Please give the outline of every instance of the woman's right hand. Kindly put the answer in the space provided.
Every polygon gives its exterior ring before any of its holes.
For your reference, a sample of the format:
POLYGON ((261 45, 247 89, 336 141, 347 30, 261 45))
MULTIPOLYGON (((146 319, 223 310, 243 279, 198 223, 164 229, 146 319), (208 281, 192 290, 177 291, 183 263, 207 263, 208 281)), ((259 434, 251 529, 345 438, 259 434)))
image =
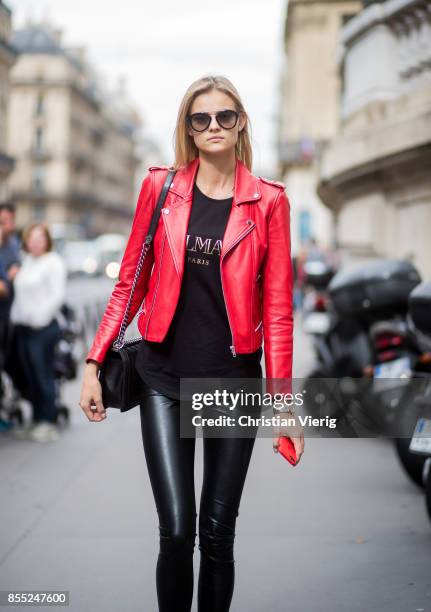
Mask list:
POLYGON ((97 376, 100 365, 95 362, 87 362, 84 368, 83 382, 82 384, 80 400, 79 404, 87 417, 89 421, 103 421, 107 416, 105 407, 103 406, 102 399, 102 392, 101 385, 97 376))

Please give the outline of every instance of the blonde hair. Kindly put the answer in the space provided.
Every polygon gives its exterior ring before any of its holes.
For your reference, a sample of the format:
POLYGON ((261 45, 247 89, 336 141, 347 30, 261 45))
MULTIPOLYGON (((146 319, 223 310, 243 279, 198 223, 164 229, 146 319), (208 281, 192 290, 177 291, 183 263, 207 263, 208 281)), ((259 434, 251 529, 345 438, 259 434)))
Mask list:
POLYGON ((239 94, 237 90, 228 78, 220 75, 207 75, 198 79, 191 84, 184 95, 179 108, 176 125, 174 133, 174 141, 175 161, 171 168, 178 169, 179 167, 187 164, 198 156, 199 152, 192 137, 188 134, 186 119, 195 98, 202 93, 206 93, 214 89, 221 91, 228 95, 233 101, 237 112, 241 112, 246 116, 246 121, 244 127, 238 134, 238 139, 235 148, 236 157, 240 159, 248 168, 251 172, 252 168, 252 151, 250 135, 251 129, 249 118, 245 110, 239 94))

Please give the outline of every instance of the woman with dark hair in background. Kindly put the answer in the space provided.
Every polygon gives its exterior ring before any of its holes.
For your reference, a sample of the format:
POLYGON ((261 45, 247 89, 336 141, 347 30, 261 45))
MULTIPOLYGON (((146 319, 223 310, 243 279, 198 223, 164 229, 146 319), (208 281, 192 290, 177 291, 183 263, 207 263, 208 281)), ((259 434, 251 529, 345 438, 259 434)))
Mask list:
MULTIPOLYGON (((283 184, 253 176, 248 118, 237 90, 225 76, 206 76, 193 83, 186 92, 179 110, 176 129, 175 164, 176 174, 163 207, 152 246, 144 262, 131 306, 130 323, 141 305, 138 322, 142 343, 137 365, 142 381, 141 423, 145 455, 159 518, 160 546, 156 575, 158 602, 160 612, 189 612, 193 595, 193 556, 196 532, 194 477, 195 438, 180 437, 180 378, 189 377, 261 378, 262 342, 264 338, 266 378, 292 379, 293 323, 289 204, 283 184)), ((199 516, 199 546, 201 554, 198 594, 198 612, 228 612, 234 589, 234 536, 240 501, 255 440, 251 437, 204 437, 204 477, 199 516)), ((90 421, 101 422, 106 416, 97 373, 113 340, 118 334, 144 239, 168 168, 152 167, 143 181, 133 224, 117 281, 86 361, 80 404, 90 421)), ((294 441, 298 457, 302 455, 304 444, 302 432, 294 441)), ((277 436, 272 444, 278 448, 277 436)))

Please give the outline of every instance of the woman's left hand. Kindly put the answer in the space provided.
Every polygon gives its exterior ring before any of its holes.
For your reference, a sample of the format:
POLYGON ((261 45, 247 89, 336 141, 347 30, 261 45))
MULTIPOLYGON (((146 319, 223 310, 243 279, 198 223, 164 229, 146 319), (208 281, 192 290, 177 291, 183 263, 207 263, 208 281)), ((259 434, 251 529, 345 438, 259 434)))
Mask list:
POLYGON ((8 297, 9 293, 9 290, 7 284, 2 280, 0 280, 0 297, 8 297))
POLYGON ((303 428, 296 417, 287 412, 285 413, 280 413, 280 417, 289 419, 289 424, 285 425, 281 424, 280 425, 276 424, 273 427, 274 432, 273 441, 273 446, 274 452, 278 452, 278 450, 281 436, 290 437, 294 444, 297 457, 297 466, 304 451, 304 439, 303 428))

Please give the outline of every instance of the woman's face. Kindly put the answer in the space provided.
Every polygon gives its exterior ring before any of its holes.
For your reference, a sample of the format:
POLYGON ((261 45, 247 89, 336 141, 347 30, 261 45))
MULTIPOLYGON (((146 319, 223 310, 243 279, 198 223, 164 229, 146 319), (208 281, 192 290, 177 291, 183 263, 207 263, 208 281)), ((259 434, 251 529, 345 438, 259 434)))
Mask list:
POLYGON ((26 245, 28 252, 35 256, 41 255, 46 252, 47 248, 47 242, 45 234, 42 228, 36 226, 30 233, 27 240, 26 245))
MULTIPOLYGON (((188 134, 192 136, 197 147, 201 153, 212 155, 223 155, 233 150, 238 139, 239 132, 244 126, 246 122, 246 118, 243 113, 240 113, 237 123, 232 129, 225 129, 219 125, 214 115, 211 118, 211 122, 206 130, 200 132, 196 131, 190 126, 188 126, 188 134), (219 139, 211 139, 217 137, 219 139)), ((232 99, 225 93, 214 89, 209 92, 201 94, 194 99, 188 114, 199 113, 208 113, 213 114, 219 111, 230 109, 235 111, 235 105, 232 99)))

